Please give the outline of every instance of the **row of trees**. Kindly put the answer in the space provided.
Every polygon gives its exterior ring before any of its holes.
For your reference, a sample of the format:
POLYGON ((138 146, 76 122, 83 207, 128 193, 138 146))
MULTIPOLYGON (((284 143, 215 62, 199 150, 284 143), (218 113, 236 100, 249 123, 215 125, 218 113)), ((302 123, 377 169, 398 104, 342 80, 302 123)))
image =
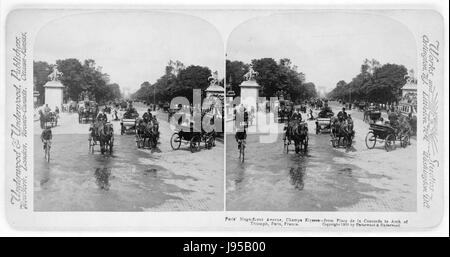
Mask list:
POLYGON ((407 79, 408 71, 406 67, 402 65, 392 64, 386 64, 382 65, 377 60, 373 59, 371 60, 365 59, 361 67, 360 73, 355 76, 349 84, 343 80, 337 82, 336 86, 328 95, 329 98, 334 99, 341 99, 347 101, 366 101, 382 103, 390 103, 397 102, 401 96, 401 89, 405 84, 407 79))
MULTIPOLYGON (((291 60, 286 58, 281 59, 277 62, 272 58, 264 58, 260 59, 255 59, 251 61, 253 68, 257 73, 256 78, 257 83, 261 86, 260 91, 260 96, 270 97, 279 95, 279 92, 284 92, 293 100, 298 100, 298 101, 316 97, 317 93, 314 83, 310 82, 304 82, 304 75, 302 72, 298 72, 298 67, 292 64, 291 60)), ((244 74, 248 72, 250 65, 239 61, 234 61, 226 60, 226 77, 231 88, 237 95, 240 95, 240 89, 239 85, 243 82, 244 78, 243 79, 244 74)))
MULTIPOLYGON (((200 89, 204 91, 209 85, 209 79, 211 76, 211 70, 207 67, 192 65, 186 67, 179 61, 170 61, 165 68, 165 73, 153 84, 147 81, 142 83, 139 89, 131 95, 132 99, 150 102, 152 103, 155 99, 157 103, 170 102, 173 98, 178 96, 185 97, 191 101, 192 99, 193 89, 200 89)), ((219 82, 223 85, 223 80, 219 82)))
MULTIPOLYGON (((121 98, 121 92, 118 84, 109 82, 109 75, 102 72, 102 68, 100 66, 96 66, 95 61, 91 59, 86 60, 82 63, 78 60, 74 58, 68 58, 70 59, 58 60, 56 62, 56 67, 58 71, 62 73, 60 78, 61 82, 65 87, 64 94, 64 99, 66 100, 70 99, 77 100, 81 92, 85 91, 95 96, 96 100, 100 102, 108 101, 121 98)), ((44 96, 44 85, 49 81, 48 76, 53 70, 53 66, 44 61, 36 61, 33 63, 34 69, 34 78, 35 90, 38 90, 43 100, 44 96)))

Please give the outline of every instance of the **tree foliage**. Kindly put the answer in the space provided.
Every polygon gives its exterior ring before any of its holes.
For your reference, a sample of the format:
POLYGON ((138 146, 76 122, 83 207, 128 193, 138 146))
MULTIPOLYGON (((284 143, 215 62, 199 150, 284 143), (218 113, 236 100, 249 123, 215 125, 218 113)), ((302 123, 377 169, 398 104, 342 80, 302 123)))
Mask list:
POLYGON ((406 82, 407 69, 403 65, 389 64, 380 65, 380 63, 374 59, 370 60, 366 59, 361 66, 361 71, 348 83, 342 80, 337 83, 335 88, 328 94, 328 97, 334 99, 342 99, 346 101, 352 101, 356 100, 361 101, 367 101, 383 103, 390 102, 388 103, 396 102, 401 95, 401 89, 406 82))
POLYGON ((209 85, 208 79, 211 75, 211 71, 209 68, 195 65, 191 65, 186 68, 180 61, 170 61, 165 68, 165 73, 153 84, 147 82, 143 82, 138 90, 132 94, 131 98, 138 100, 152 102, 155 98, 156 103, 169 102, 175 97, 182 96, 192 101, 193 89, 200 89, 204 91, 209 85))
POLYGON ((94 95, 97 101, 102 102, 121 98, 120 86, 117 83, 109 84, 109 75, 102 72, 102 68, 96 65, 95 61, 91 59, 86 60, 82 63, 78 60, 74 58, 68 58, 70 59, 58 60, 56 62, 57 68, 62 74, 61 79, 61 83, 66 87, 65 92, 65 98, 68 99, 77 100, 82 91, 86 91, 94 95))
POLYGON ((53 70, 51 66, 47 62, 39 61, 34 61, 33 64, 34 88, 35 87, 34 89, 39 92, 41 100, 45 102, 45 96, 44 85, 49 81, 48 76, 52 71, 53 70))
POLYGON ((244 81, 244 77, 242 76, 247 73, 249 69, 249 65, 244 63, 240 61, 234 61, 226 60, 226 76, 227 82, 230 86, 229 90, 230 90, 234 91, 236 95, 240 95, 240 89, 239 85, 244 81))
MULTIPOLYGON (((290 100, 299 101, 309 99, 317 96, 316 88, 313 82, 304 83, 303 78, 304 80, 304 74, 298 71, 298 67, 292 64, 291 60, 287 58, 280 59, 278 62, 271 58, 264 58, 260 59, 255 59, 251 61, 254 70, 258 73, 256 77, 257 83, 261 86, 259 95, 267 97, 279 96, 281 91, 286 94, 292 99, 290 100)), ((227 60, 227 78, 233 90, 239 95, 239 86, 244 79, 243 76, 248 70, 249 65, 239 61, 233 61, 227 60)))

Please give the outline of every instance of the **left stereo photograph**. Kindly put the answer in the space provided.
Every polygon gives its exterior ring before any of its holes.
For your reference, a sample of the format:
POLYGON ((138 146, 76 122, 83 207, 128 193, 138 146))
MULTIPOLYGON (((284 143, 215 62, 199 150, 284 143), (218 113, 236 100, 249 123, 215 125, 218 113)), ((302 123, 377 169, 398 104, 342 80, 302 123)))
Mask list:
MULTIPOLYGON (((224 211, 224 144, 223 139, 224 63, 223 59, 224 47, 221 36, 211 24, 194 16, 165 12, 106 12, 102 11, 64 15, 50 18, 34 35, 24 34, 18 37, 17 53, 33 65, 32 74, 22 74, 22 78, 32 80, 33 90, 34 118, 30 135, 34 137, 30 150, 33 157, 33 182, 32 192, 33 211, 99 211, 137 212, 144 211, 224 211)), ((18 129, 15 133, 19 136, 22 132, 18 129)))

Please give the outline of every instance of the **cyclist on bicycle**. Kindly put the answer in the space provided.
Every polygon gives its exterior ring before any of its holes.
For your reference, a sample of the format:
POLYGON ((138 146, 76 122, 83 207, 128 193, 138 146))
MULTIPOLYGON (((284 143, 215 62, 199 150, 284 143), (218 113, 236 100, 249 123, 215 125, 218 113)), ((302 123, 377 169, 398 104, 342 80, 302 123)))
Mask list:
POLYGON ((47 144, 51 143, 52 137, 52 133, 51 126, 47 125, 45 129, 42 131, 41 136, 41 140, 43 143, 43 148, 45 151, 47 144))
POLYGON ((236 141, 238 144, 238 149, 242 148, 241 147, 242 141, 246 139, 247 135, 246 131, 248 119, 248 114, 246 110, 242 105, 240 109, 240 110, 236 112, 236 118, 235 122, 236 132, 235 137, 236 141))

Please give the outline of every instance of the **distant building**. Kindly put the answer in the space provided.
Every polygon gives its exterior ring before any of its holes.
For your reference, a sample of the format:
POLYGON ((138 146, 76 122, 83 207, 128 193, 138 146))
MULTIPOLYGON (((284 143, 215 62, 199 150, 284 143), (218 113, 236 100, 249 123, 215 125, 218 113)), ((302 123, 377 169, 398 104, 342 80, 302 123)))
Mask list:
POLYGON ((408 79, 405 85, 402 87, 401 92, 401 98, 398 105, 398 109, 399 109, 401 113, 412 118, 412 117, 416 117, 417 113, 417 82, 413 79, 408 79))

